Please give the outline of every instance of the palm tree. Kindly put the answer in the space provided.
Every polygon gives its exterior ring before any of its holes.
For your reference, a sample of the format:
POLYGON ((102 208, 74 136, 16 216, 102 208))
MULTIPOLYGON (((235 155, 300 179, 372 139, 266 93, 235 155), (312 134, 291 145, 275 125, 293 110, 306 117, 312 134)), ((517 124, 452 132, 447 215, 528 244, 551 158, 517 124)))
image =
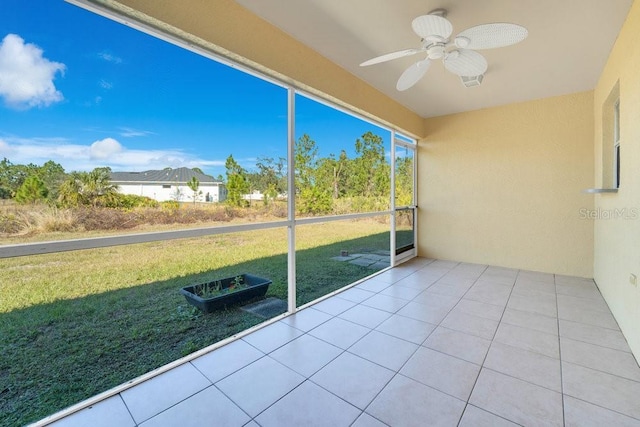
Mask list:
POLYGON ((110 168, 104 167, 102 168, 96 168, 90 172, 72 172, 61 186, 58 199, 60 203, 66 206, 91 205, 95 207, 101 204, 104 204, 117 193, 117 186, 112 184, 110 180, 110 168))

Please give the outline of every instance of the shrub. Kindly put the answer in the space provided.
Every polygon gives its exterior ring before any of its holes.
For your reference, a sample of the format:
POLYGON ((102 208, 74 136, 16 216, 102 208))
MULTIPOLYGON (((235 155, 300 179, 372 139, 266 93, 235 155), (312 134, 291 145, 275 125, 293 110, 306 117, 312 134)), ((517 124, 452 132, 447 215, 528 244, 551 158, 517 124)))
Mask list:
POLYGON ((74 231, 76 228, 76 219, 72 210, 66 209, 58 209, 54 207, 48 207, 44 209, 33 211, 28 214, 31 230, 39 232, 65 232, 74 231))
POLYGON ((101 203, 98 205, 110 208, 116 208, 129 209, 149 207, 155 208, 159 206, 158 202, 148 197, 128 194, 116 193, 106 195, 101 197, 101 203))
POLYGON ((48 194, 48 191, 43 181, 39 177, 32 175, 27 177, 23 183, 18 189, 16 193, 15 200, 19 203, 23 204, 30 203, 34 203, 38 201, 45 200, 48 194))
POLYGON ((0 186, 0 199, 10 199, 12 195, 12 194, 10 189, 6 187, 0 186))
POLYGON ((163 211, 166 211, 173 214, 174 213, 179 210, 180 206, 180 203, 176 201, 172 200, 168 201, 165 201, 160 203, 160 205, 163 211))
POLYGON ((20 222, 18 218, 15 214, 11 213, 0 213, 0 233, 13 234, 20 232, 21 226, 20 222))
POLYGON ((75 231, 77 226, 76 219, 73 211, 66 209, 60 209, 42 204, 38 205, 37 204, 28 209, 22 208, 13 210, 13 212, 8 211, 0 212, 0 232, 10 234, 19 234, 23 235, 27 234, 53 232, 62 232, 75 231))

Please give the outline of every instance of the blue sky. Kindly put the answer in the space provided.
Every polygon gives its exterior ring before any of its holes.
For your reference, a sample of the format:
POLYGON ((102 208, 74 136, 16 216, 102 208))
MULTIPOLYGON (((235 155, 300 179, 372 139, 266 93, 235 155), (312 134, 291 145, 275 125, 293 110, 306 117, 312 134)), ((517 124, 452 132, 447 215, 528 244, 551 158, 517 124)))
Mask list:
MULTIPOLYGON (((0 5, 0 159, 5 157, 14 163, 42 163, 52 159, 68 170, 88 170, 100 166, 110 166, 115 171, 138 171, 168 167, 198 167, 214 175, 224 172, 224 161, 230 153, 246 168, 253 169, 257 157, 286 157, 286 90, 59 0, 1 0, 0 5)), ((299 96, 297 101, 296 134, 308 133, 318 144, 321 155, 336 153, 343 147, 352 155, 355 139, 370 129, 383 137, 388 147, 389 135, 387 131, 299 96)))

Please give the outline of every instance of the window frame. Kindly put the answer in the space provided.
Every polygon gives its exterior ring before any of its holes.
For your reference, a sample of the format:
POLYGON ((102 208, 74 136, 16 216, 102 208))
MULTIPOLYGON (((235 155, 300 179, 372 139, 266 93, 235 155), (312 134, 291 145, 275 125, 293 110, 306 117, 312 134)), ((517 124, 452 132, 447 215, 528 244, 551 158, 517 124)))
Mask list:
POLYGON ((613 108, 613 171, 612 175, 613 179, 613 188, 619 189, 620 185, 620 97, 615 102, 613 108))

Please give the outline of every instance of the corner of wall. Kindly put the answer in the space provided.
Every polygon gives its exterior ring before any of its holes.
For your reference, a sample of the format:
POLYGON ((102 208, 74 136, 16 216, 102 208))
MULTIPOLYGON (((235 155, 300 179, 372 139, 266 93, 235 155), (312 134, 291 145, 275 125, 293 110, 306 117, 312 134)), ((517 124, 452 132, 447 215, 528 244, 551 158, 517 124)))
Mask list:
POLYGON ((640 83, 636 70, 640 69, 640 46, 637 42, 637 35, 640 31, 640 2, 635 1, 617 39, 595 89, 594 106, 595 126, 593 151, 596 155, 594 168, 600 181, 595 184, 606 186, 611 177, 606 170, 613 158, 611 138, 613 134, 610 123, 612 112, 611 94, 619 95, 620 109, 620 187, 615 194, 595 195, 594 248, 594 279, 611 310, 637 359, 640 360, 640 285, 631 283, 631 275, 640 276, 640 252, 637 247, 640 240, 640 182, 636 173, 640 168, 640 83))

